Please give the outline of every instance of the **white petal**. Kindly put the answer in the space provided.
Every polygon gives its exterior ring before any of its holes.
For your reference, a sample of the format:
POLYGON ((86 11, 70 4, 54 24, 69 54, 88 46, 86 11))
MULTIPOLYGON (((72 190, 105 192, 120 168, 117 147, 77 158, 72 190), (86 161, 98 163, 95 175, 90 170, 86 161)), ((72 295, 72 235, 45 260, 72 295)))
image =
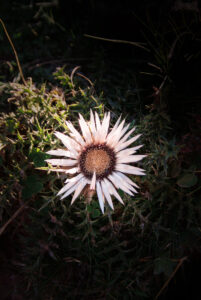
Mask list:
POLYGON ((56 168, 54 169, 48 169, 51 171, 57 172, 61 172, 66 173, 66 170, 64 169, 60 169, 56 168))
POLYGON ((105 179, 105 181, 109 190, 109 192, 110 194, 115 196, 119 201, 120 203, 124 204, 124 203, 120 196, 117 192, 113 185, 112 184, 109 180, 105 179))
POLYGON ((96 180, 96 172, 94 171, 90 186, 90 190, 95 190, 96 180))
POLYGON ((137 135, 126 142, 122 143, 120 143, 116 146, 114 150, 117 152, 127 147, 131 144, 135 142, 141 135, 142 134, 139 134, 137 135))
POLYGON ((125 134, 128 129, 130 125, 131 124, 126 124, 128 125, 124 127, 121 132, 120 137, 120 138, 125 134))
POLYGON ((116 156, 118 157, 122 157, 127 156, 133 154, 144 145, 138 145, 138 146, 130 148, 128 148, 117 153, 116 156))
POLYGON ((50 171, 61 172, 65 173, 68 174, 66 173, 72 174, 77 173, 79 170, 79 168, 75 167, 77 168, 65 169, 61 169, 57 168, 53 169, 49 169, 50 171))
POLYGON ((120 116, 114 126, 110 132, 107 137, 107 141, 108 139, 109 138, 113 135, 119 124, 121 119, 121 116, 120 116))
POLYGON ((88 143, 92 142, 92 139, 90 130, 86 122, 81 114, 79 114, 80 117, 79 122, 82 133, 83 136, 86 142, 88 143))
POLYGON ((72 199, 71 204, 73 204, 76 199, 80 194, 83 189, 87 183, 87 179, 86 178, 82 178, 80 183, 76 189, 72 199))
POLYGON ((124 174, 120 172, 116 172, 119 176, 123 178, 128 184, 132 185, 137 188, 139 188, 139 186, 128 177, 124 174))
POLYGON ((111 208, 114 209, 111 197, 107 188, 107 183, 106 185, 105 181, 104 179, 101 183, 102 190, 104 195, 105 196, 108 203, 111 208))
POLYGON ((78 183, 74 184, 64 195, 60 198, 61 200, 65 198, 73 192, 74 192, 80 183, 79 181, 78 183))
POLYGON ((95 116, 96 124, 97 131, 99 131, 101 129, 101 125, 99 117, 97 113, 98 112, 95 112, 95 116))
POLYGON ((131 134, 135 131, 135 127, 131 129, 119 142, 120 143, 122 143, 126 141, 131 134))
POLYGON ((50 155, 61 156, 72 157, 69 155, 71 155, 69 151, 61 149, 55 149, 57 150, 52 150, 45 152, 50 155))
POLYGON ((48 160, 44 160, 54 166, 72 166, 76 164, 77 162, 77 160, 63 159, 46 159, 48 160))
POLYGON ((73 174, 78 172, 79 170, 79 169, 77 166, 76 168, 66 169, 65 170, 64 169, 65 173, 73 174))
POLYGON ((99 180, 98 182, 97 180, 96 184, 98 199, 99 203, 102 213, 104 213, 104 197, 101 187, 99 180))
POLYGON ((65 183, 69 182, 73 182, 71 181, 76 182, 77 181, 84 176, 81 172, 79 175, 78 173, 78 175, 71 178, 67 178, 65 182, 65 183))
POLYGON ((130 125, 129 123, 128 125, 118 132, 116 133, 114 133, 112 140, 113 141, 109 144, 113 147, 114 147, 118 144, 120 139, 125 133, 130 125))
POLYGON ((94 115, 91 109, 90 110, 90 125, 89 126, 91 130, 92 134, 93 138, 94 137, 96 132, 96 128, 95 124, 94 115))
POLYGON ((100 142, 105 142, 105 140, 107 136, 109 127, 110 119, 110 111, 109 113, 104 115, 104 120, 103 118, 102 126, 100 134, 101 135, 100 138, 100 142))
POLYGON ((131 163, 136 162, 141 160, 145 157, 147 156, 145 155, 129 155, 131 156, 126 156, 118 158, 117 159, 117 163, 131 163))
POLYGON ((121 164, 117 164, 115 168, 117 168, 115 169, 121 172, 132 174, 137 175, 145 175, 144 172, 146 170, 139 168, 128 165, 121 164))
POLYGON ((121 116, 120 116, 114 126, 111 132, 111 135, 113 131, 115 131, 119 124, 121 119, 121 116))
POLYGON ((66 123, 69 129, 72 133, 73 135, 79 143, 83 146, 85 145, 85 142, 79 132, 76 130, 71 122, 67 122, 66 120, 66 123))
POLYGON ((132 194, 131 190, 135 192, 135 191, 137 192, 132 186, 128 184, 123 180, 122 179, 117 173, 118 172, 113 172, 113 176, 115 177, 118 182, 119 180, 119 188, 121 189, 130 195, 133 196, 133 192, 132 194))
POLYGON ((108 176, 108 177, 110 180, 114 185, 117 189, 121 186, 119 184, 119 180, 117 180, 114 176, 114 171, 113 173, 108 176))
POLYGON ((106 141, 108 145, 113 146, 113 142, 115 144, 116 141, 120 139, 121 135, 121 132, 125 122, 125 119, 124 119, 117 128, 117 129, 113 131, 113 134, 112 131, 110 133, 107 138, 107 141, 106 141))
MULTIPOLYGON (((74 141, 69 137, 65 135, 64 134, 59 132, 55 132, 56 137, 60 139, 70 152, 72 152, 72 154, 75 158, 76 156, 77 158, 78 154, 73 145, 74 142, 75 144, 75 141, 74 141)), ((80 146, 76 143, 78 147, 80 146)))
POLYGON ((95 113, 96 129, 97 129, 95 134, 94 137, 94 141, 100 143, 101 141, 102 132, 102 128, 100 120, 98 115, 96 111, 95 113))
POLYGON ((57 195, 59 196, 60 195, 64 193, 74 185, 80 181, 82 179, 83 175, 82 175, 81 179, 80 177, 78 177, 80 174, 79 175, 75 177, 71 178, 71 181, 67 181, 69 182, 59 191, 57 195))

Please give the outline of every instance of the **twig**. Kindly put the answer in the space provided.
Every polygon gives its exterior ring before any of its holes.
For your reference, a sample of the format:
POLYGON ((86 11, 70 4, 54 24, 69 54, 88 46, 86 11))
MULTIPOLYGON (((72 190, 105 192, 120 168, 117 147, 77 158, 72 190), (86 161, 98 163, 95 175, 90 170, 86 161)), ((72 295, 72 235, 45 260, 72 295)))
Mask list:
POLYGON ((73 79, 75 73, 80 67, 81 66, 76 66, 71 73, 70 79, 73 86, 74 86, 73 79))
POLYGON ((193 191, 186 194, 186 196, 189 196, 193 194, 199 190, 201 189, 201 186, 200 186, 194 190, 193 191))
POLYGON ((162 287, 158 293, 155 298, 155 300, 157 300, 163 291, 167 286, 171 280, 175 275, 176 273, 183 263, 187 258, 188 257, 184 257, 180 259, 175 269, 172 273, 168 279, 162 287))
POLYGON ((149 52, 150 50, 145 47, 142 45, 143 43, 129 41, 123 40, 110 39, 96 36, 88 35, 89 34, 84 34, 85 37, 96 39, 106 41, 117 43, 131 44, 132 45, 143 49, 149 52))
POLYGON ((5 33, 12 48, 15 55, 16 60, 17 64, 20 74, 22 80, 25 86, 27 85, 26 81, 25 80, 21 66, 19 60, 18 56, 13 43, 9 35, 5 25, 2 19, 0 17, 0 23, 1 23, 5 33))
POLYGON ((0 235, 4 232, 7 227, 19 214, 32 199, 32 198, 30 199, 19 208, 11 217, 0 229, 0 235))
POLYGON ((166 75, 163 80, 160 86, 155 93, 155 95, 158 95, 161 91, 168 77, 167 75, 166 75))
POLYGON ((77 72, 76 74, 81 77, 83 78, 90 83, 90 84, 93 88, 94 86, 90 79, 85 76, 82 74, 77 72))

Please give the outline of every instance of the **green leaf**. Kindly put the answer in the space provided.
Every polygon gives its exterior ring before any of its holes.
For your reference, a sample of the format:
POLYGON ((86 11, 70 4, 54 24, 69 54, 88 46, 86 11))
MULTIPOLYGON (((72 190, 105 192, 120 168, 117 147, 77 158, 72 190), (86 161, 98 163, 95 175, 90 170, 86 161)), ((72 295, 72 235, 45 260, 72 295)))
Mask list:
POLYGON ((91 216, 93 217, 91 218, 96 218, 100 216, 101 213, 100 210, 96 209, 94 211, 93 209, 91 216))
POLYGON ((24 183, 24 187, 22 191, 22 195, 23 199, 28 199, 34 195, 38 193, 43 189, 43 185, 40 180, 40 178, 36 175, 29 175, 24 183))
POLYGON ((7 129, 9 134, 13 134, 18 127, 19 126, 19 122, 15 121, 17 120, 11 119, 7 119, 6 124, 7 129))
POLYGON ((31 152, 29 156, 29 159, 33 162, 35 167, 43 167, 48 165, 46 163, 45 160, 46 159, 50 157, 48 154, 41 152, 38 148, 34 148, 31 152))
POLYGON ((177 184, 178 185, 181 187, 186 188, 188 188, 194 186, 197 182, 197 176, 196 176, 193 174, 187 174, 183 176, 178 179, 177 184))

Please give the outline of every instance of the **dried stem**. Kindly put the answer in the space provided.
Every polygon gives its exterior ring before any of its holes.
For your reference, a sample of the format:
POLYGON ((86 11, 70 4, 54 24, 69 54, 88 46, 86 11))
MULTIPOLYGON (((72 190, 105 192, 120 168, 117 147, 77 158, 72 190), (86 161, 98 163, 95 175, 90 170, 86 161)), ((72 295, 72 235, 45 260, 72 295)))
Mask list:
POLYGON ((21 66, 19 60, 18 56, 13 43, 9 35, 5 25, 2 19, 0 17, 0 23, 1 23, 5 33, 12 48, 15 55, 16 60, 17 64, 20 74, 22 80, 25 86, 27 85, 26 81, 25 80, 21 66))
POLYGON ((175 269, 172 273, 168 279, 162 287, 158 293, 155 298, 155 300, 157 300, 163 291, 168 285, 171 280, 175 275, 176 273, 183 263, 187 258, 188 257, 184 257, 180 259, 175 269))
POLYGON ((19 214, 32 199, 32 198, 30 199, 19 208, 11 217, 0 229, 0 235, 4 232, 7 227, 19 214))

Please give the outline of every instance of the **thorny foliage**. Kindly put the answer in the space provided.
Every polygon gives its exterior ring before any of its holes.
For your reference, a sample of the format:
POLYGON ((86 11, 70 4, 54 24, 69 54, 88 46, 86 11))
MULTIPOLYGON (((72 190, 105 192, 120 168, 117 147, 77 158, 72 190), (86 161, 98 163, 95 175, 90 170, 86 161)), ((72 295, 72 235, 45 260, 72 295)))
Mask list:
MULTIPOLYGON (((117 299, 119 295, 124 295, 124 299, 142 299, 154 294, 170 275, 182 257, 190 255, 192 251, 198 247, 200 219, 200 165, 193 154, 185 151, 184 141, 177 141, 171 126, 171 121, 164 110, 147 107, 147 113, 134 122, 132 114, 127 115, 127 121, 137 125, 136 131, 143 134, 141 140, 144 145, 143 150, 148 156, 140 165, 146 170, 147 176, 134 178, 141 188, 139 193, 133 198, 119 191, 125 202, 125 207, 116 202, 115 211, 108 210, 104 215, 101 214, 96 197, 88 205, 82 197, 70 207, 70 197, 61 202, 55 195, 62 186, 62 176, 58 177, 54 174, 47 174, 45 160, 48 156, 45 152, 58 146, 53 134, 55 130, 67 131, 65 120, 70 119, 77 127, 77 113, 81 112, 88 119, 89 108, 94 108, 102 115, 104 110, 105 99, 97 96, 93 87, 76 76, 73 78, 64 72, 64 68, 58 68, 54 75, 60 84, 36 87, 30 78, 26 86, 18 83, 1 84, 1 95, 9 112, 2 112, 0 116, 0 183, 1 187, 0 218, 2 224, 6 223, 21 205, 28 203, 21 214, 13 219, 9 229, 11 239, 15 239, 16 245, 12 246, 16 258, 10 262, 10 268, 14 268, 19 274, 20 285, 16 286, 18 293, 34 299, 117 299), (154 284, 157 278, 158 284, 154 284)), ((113 123, 118 116, 112 114, 113 123)))

